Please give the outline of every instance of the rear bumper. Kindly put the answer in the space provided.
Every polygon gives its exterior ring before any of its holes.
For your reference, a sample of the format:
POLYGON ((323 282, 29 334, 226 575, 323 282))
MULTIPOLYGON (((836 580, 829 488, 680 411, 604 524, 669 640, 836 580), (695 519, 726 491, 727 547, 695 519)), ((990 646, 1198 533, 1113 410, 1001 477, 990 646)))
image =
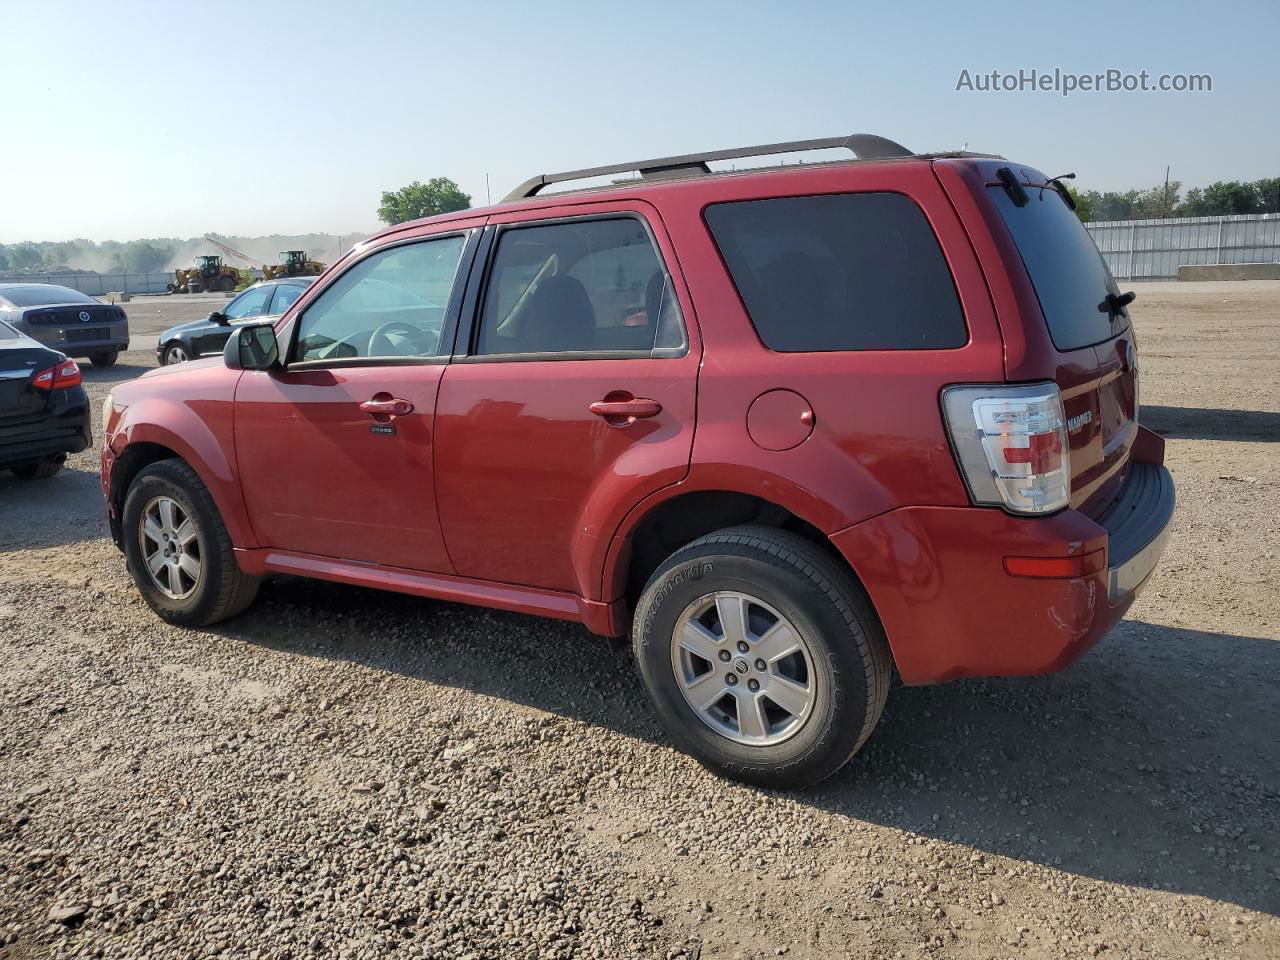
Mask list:
POLYGON ((1155 567, 1167 543, 1174 506, 1173 480, 1161 464, 1134 462, 1123 491, 1108 512, 1096 520, 1072 509, 1044 518, 1021 518, 988 508, 916 507, 892 511, 831 536, 834 543, 861 577, 882 620, 900 674, 908 684, 934 683, 961 677, 1049 673, 1063 668, 1082 656, 1123 616, 1155 567), (1068 576, 1017 576, 1005 570, 1007 558, 1078 558, 1085 572, 1068 576))
POLYGON ((73 326, 65 328, 55 326, 29 325, 28 334, 44 345, 60 351, 71 357, 85 357, 91 354, 113 350, 120 351, 127 350, 129 342, 128 321, 113 321, 101 324, 93 323, 89 325, 94 329, 103 329, 103 335, 90 339, 78 339, 77 328, 73 326))
POLYGON ((1176 498, 1172 477, 1162 465, 1141 462, 1131 464, 1125 484, 1116 500, 1098 522, 1108 533, 1108 599, 1113 602, 1137 590, 1150 574, 1163 554, 1169 536, 1176 498))
POLYGON ((12 466, 62 454, 79 453, 91 444, 91 432, 87 397, 82 388, 74 388, 75 396, 68 399, 45 416, 19 424, 0 422, 0 467, 12 466))

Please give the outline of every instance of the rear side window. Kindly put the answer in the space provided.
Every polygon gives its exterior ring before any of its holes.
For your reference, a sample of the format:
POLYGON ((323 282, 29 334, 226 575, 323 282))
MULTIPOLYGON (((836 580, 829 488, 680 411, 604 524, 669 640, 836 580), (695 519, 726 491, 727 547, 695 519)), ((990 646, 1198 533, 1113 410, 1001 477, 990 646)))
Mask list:
POLYGON ((887 193, 863 193, 736 202, 709 206, 704 215, 762 343, 775 352, 813 352, 958 348, 968 341, 967 327, 950 272, 935 235, 920 209, 903 195, 887 193))
POLYGON ((47 305, 74 304, 91 304, 100 302, 79 291, 59 285, 47 284, 29 284, 0 289, 0 298, 19 308, 47 305))
POLYGON ((1118 287, 1091 237, 1058 192, 1052 188, 1028 187, 1025 192, 1029 199, 1019 208, 1003 186, 989 188, 989 193, 1000 212, 1016 244, 1037 296, 1055 346, 1062 351, 1086 347, 1109 339, 1127 328, 1129 319, 1124 311, 1114 312, 1109 308, 1108 294, 1118 294, 1118 287))

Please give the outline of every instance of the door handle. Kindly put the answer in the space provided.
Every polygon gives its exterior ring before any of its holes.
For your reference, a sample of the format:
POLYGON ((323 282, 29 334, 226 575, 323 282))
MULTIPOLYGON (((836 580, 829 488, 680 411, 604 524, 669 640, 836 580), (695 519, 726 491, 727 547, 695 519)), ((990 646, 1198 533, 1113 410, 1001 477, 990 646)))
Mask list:
POLYGON ((663 409, 658 402, 646 398, 609 399, 594 401, 589 408, 591 413, 601 417, 611 424, 617 426, 629 425, 639 419, 647 419, 658 415, 663 409))
POLYGON ((377 417, 384 417, 391 418, 408 415, 414 411, 414 405, 407 400, 396 398, 380 400, 373 399, 365 401, 360 404, 360 410, 365 413, 377 417))

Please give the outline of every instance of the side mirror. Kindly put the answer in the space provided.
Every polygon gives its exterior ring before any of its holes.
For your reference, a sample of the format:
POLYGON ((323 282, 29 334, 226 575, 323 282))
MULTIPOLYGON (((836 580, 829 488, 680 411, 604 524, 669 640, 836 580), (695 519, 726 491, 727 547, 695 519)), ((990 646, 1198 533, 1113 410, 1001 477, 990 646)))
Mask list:
POLYGON ((278 342, 272 324, 262 323, 239 327, 227 341, 223 354, 224 364, 230 369, 255 370, 266 370, 278 367, 280 363, 278 342))
POLYGON ((223 326, 227 326, 230 322, 226 315, 218 311, 214 311, 208 315, 207 320, 215 324, 223 326))

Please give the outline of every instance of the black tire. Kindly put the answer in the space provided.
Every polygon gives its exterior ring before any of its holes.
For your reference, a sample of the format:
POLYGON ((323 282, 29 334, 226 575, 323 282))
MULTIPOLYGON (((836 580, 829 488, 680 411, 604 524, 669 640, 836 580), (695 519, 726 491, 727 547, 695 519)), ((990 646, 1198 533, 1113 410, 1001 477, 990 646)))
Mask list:
POLYGON ((768 527, 740 526, 709 534, 685 546, 662 563, 645 586, 633 620, 633 647, 641 677, 660 721, 674 742, 716 773, 751 784, 777 788, 798 788, 813 784, 838 771, 866 742, 884 709, 893 669, 882 627, 858 581, 843 564, 816 545, 794 534, 768 527), (672 662, 672 636, 684 612, 701 599, 719 591, 743 592, 759 599, 785 617, 803 637, 814 657, 812 710, 799 730, 778 744, 742 745, 716 731, 689 705, 680 689, 672 662))
POLYGON ((219 284, 220 289, 225 292, 230 292, 235 290, 237 283, 235 279, 229 276, 224 276, 221 280, 219 284))
POLYGON ((20 465, 11 468, 14 475, 20 479, 24 480, 47 479, 52 477, 60 471, 66 458, 62 456, 53 456, 37 462, 20 465))
POLYGON ((167 344, 162 355, 161 365, 170 365, 190 359, 189 355, 184 344, 175 340, 167 344), (180 351, 182 356, 178 357, 173 354, 175 350, 180 351))
POLYGON ((262 579, 242 573, 234 558, 230 537, 209 492, 194 470, 181 459, 169 459, 152 464, 141 471, 133 481, 126 496, 122 516, 123 539, 128 569, 142 596, 157 615, 168 622, 184 626, 199 627, 225 620, 243 611, 253 602, 262 579), (171 598, 161 591, 152 579, 144 560, 140 522, 144 508, 156 496, 168 497, 176 502, 195 524, 201 563, 201 573, 192 593, 183 599, 171 598))
POLYGON ((119 352, 115 350, 94 353, 89 356, 91 363, 96 367, 104 368, 113 366, 117 362, 118 358, 119 352))

